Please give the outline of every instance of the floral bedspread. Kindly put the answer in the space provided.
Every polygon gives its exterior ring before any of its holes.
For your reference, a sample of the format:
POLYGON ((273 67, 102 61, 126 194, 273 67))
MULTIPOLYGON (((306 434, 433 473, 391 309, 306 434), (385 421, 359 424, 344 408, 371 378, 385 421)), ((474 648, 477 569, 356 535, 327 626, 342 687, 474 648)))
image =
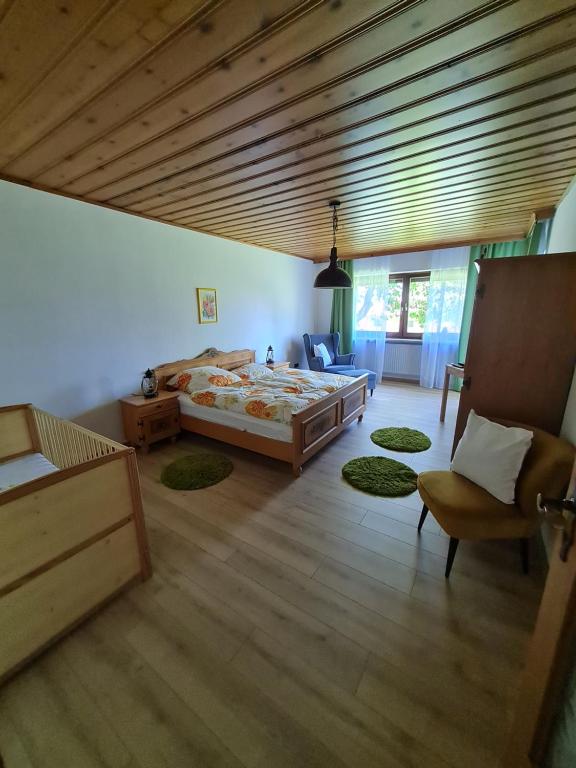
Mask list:
POLYGON ((302 390, 317 389, 323 389, 328 393, 332 393, 354 381, 353 377, 348 377, 343 375, 295 369, 281 369, 274 372, 273 377, 265 380, 268 382, 274 382, 281 385, 295 386, 302 390))
POLYGON ((318 400, 353 382, 352 378, 338 375, 291 369, 277 371, 269 378, 253 380, 249 379, 241 383, 221 387, 215 386, 192 392, 188 396, 195 404, 248 415, 258 418, 270 420, 289 425, 292 421, 292 416, 318 400))

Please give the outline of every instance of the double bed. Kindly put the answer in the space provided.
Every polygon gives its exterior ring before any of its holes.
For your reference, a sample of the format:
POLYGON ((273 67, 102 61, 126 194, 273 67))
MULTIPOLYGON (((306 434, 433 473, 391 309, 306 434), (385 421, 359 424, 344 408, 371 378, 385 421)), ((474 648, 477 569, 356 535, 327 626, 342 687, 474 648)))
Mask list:
POLYGON ((161 389, 180 389, 179 397, 182 429, 231 444, 289 463, 296 477, 301 474, 303 464, 319 451, 355 420, 361 421, 366 407, 367 375, 354 379, 345 376, 295 369, 269 370, 255 364, 255 350, 244 349, 210 356, 176 361, 158 366, 155 371, 161 389), (235 375, 229 380, 217 376, 206 386, 190 385, 191 370, 214 367, 235 375))

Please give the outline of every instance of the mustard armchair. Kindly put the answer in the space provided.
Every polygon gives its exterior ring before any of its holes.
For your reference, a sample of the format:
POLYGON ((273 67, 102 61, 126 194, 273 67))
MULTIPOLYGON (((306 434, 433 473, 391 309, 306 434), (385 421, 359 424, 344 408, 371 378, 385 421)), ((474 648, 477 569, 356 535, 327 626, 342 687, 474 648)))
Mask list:
POLYGON ((423 506, 418 528, 419 534, 429 510, 450 538, 449 549, 445 573, 446 579, 450 575, 459 540, 519 539, 523 570, 527 574, 529 567, 529 540, 538 531, 540 520, 536 505, 537 493, 553 497, 560 497, 568 485, 576 450, 569 442, 539 429, 510 421, 492 419, 506 426, 520 426, 532 431, 534 435, 531 446, 526 456, 516 484, 516 500, 514 504, 505 504, 471 481, 453 471, 431 471, 422 473, 418 476, 417 485, 423 506))

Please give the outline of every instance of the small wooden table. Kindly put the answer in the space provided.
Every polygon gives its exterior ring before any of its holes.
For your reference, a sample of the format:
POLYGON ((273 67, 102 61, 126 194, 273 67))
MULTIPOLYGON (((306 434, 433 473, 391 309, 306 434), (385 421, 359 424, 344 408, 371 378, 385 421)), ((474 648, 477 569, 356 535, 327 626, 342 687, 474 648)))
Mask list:
POLYGON ((264 363, 268 368, 272 370, 276 370, 290 367, 290 363, 287 361, 276 361, 278 362, 268 363, 264 363))
POLYGON ((440 413, 440 422, 444 422, 447 402, 448 392, 451 375, 463 379, 465 376, 464 367, 454 364, 447 364, 446 366, 443 389, 440 413))
POLYGON ((158 392, 158 396, 154 398, 145 398, 141 395, 133 395, 120 399, 125 434, 128 442, 135 447, 140 447, 143 452, 147 453, 151 444, 168 437, 175 439, 180 432, 180 418, 178 396, 180 392, 171 392, 162 390, 158 392))

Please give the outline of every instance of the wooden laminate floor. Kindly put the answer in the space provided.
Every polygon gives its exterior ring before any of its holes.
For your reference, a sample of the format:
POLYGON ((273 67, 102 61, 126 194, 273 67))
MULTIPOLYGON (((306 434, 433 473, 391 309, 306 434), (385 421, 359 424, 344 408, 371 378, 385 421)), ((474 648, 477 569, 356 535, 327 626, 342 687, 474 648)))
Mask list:
POLYGON ((352 456, 388 454, 370 443, 370 431, 384 425, 406 425, 424 430, 433 440, 428 453, 393 455, 419 470, 447 467, 458 395, 450 394, 446 424, 438 424, 440 393, 406 385, 378 386, 362 424, 352 426, 305 468, 303 476, 295 481, 286 465, 190 435, 175 445, 162 445, 138 460, 155 573, 152 579, 117 600, 5 685, 0 692, 0 748, 6 768, 138 768, 221 766, 260 768, 357 768, 488 768, 495 765, 505 735, 527 641, 534 622, 543 580, 542 563, 528 576, 522 576, 514 545, 461 543, 449 583, 443 577, 448 540, 430 515, 420 538, 416 531, 420 507, 417 495, 394 501, 358 493, 340 479, 340 466, 352 456), (161 466, 199 444, 231 455, 236 469, 221 484, 198 492, 174 492, 158 482, 161 466))

